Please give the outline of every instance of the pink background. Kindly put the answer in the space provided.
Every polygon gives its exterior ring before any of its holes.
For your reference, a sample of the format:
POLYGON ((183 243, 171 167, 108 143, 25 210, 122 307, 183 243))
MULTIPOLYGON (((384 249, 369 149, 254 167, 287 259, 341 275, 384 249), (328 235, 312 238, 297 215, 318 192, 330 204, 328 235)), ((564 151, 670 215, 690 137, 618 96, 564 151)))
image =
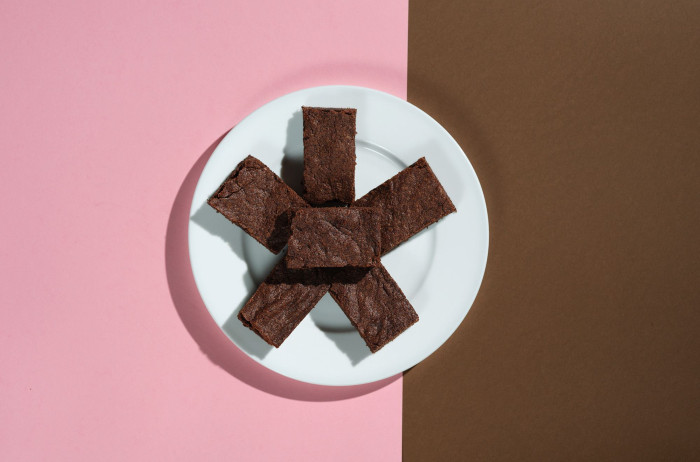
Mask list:
POLYGON ((405 98, 408 5, 406 0, 384 2, 164 2, 4 2, 0 19, 0 132, 2 213, 0 271, 0 460, 211 460, 401 460, 401 377, 364 387, 338 389, 308 386, 267 372, 236 349, 210 320, 193 284, 186 252, 186 222, 193 186, 217 139, 255 108, 290 91, 322 84, 367 85, 405 98))

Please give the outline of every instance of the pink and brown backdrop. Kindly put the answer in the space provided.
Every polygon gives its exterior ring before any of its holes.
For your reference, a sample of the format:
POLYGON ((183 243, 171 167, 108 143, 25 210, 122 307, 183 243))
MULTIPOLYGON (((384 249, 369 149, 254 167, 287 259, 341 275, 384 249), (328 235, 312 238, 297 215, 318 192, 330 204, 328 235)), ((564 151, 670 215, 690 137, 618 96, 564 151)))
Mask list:
POLYGON ((0 460, 401 460, 690 460, 700 452, 700 293, 697 282, 700 119, 700 5, 689 0, 606 3, 394 0, 386 2, 4 2, 0 19, 0 132, 2 216, 0 231, 0 460), (208 316, 192 281, 185 244, 189 202, 197 177, 219 139, 253 109, 292 90, 324 84, 361 84, 407 98, 441 121, 463 147, 482 181, 491 220, 491 249, 484 284, 472 310, 453 337, 430 358, 399 377, 359 388, 310 387, 264 370, 232 345, 208 316))

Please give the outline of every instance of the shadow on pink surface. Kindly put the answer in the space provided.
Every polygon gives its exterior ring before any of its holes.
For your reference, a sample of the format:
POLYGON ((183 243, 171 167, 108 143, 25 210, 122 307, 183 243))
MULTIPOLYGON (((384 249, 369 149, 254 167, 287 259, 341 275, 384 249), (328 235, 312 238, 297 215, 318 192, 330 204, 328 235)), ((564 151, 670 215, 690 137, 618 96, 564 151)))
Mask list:
POLYGON ((335 401, 357 397, 380 389, 398 379, 400 375, 370 384, 348 387, 331 387, 308 384, 288 378, 267 369, 256 362, 236 347, 216 324, 209 314, 197 290, 191 270, 188 248, 188 223, 193 193, 202 170, 216 147, 226 134, 215 141, 197 160, 186 176, 178 191, 170 213, 166 232, 165 253, 166 272, 170 294, 177 312, 188 332, 211 362, 220 367, 237 379, 264 392, 285 398, 306 401, 335 401))

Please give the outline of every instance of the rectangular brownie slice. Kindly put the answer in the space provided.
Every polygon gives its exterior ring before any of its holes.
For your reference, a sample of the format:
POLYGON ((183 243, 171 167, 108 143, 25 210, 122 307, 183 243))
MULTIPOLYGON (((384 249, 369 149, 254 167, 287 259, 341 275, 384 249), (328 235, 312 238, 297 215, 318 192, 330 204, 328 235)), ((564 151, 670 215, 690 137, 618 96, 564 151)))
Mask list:
POLYGON ((304 198, 311 204, 318 205, 334 201, 350 205, 354 199, 355 191, 355 170, 356 160, 355 145, 356 123, 356 109, 348 108, 344 109, 336 108, 302 107, 303 119, 303 142, 304 146, 303 169, 304 198))
POLYGON ((342 278, 335 277, 330 289, 331 295, 357 329, 371 351, 374 353, 394 339, 412 325, 418 321, 418 316, 400 288, 382 264, 370 269, 345 269, 342 278))
POLYGON ((248 156, 239 164, 208 200, 208 204, 232 222, 240 227, 264 246, 276 254, 282 250, 290 235, 291 221, 295 211, 309 205, 256 157, 248 156))
POLYGON ((289 268, 349 267, 370 267, 379 264, 381 237, 380 231, 381 211, 376 208, 363 208, 328 207, 300 209, 292 220, 291 235, 288 243, 287 262, 289 268))
POLYGON ((329 289, 330 285, 321 270, 312 269, 308 270, 293 270, 286 268, 286 257, 279 262, 245 305, 238 313, 239 320, 272 346, 279 347, 329 289))
POLYGON ((456 211, 455 207, 427 162, 424 157, 369 192, 352 205, 358 207, 377 207, 383 211, 384 217, 381 234, 382 255, 387 253, 420 231, 447 215, 456 211))

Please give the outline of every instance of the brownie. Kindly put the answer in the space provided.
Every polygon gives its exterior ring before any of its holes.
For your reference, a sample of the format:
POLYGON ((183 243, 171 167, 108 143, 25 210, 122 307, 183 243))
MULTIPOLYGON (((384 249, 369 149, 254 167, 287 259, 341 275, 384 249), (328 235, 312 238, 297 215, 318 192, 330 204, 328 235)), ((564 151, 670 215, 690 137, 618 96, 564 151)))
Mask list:
POLYGON ((298 210, 292 222, 291 235, 288 243, 287 262, 289 268, 348 267, 370 267, 379 264, 381 236, 380 232, 381 212, 378 208, 364 208, 329 207, 325 208, 310 208, 298 210))
POLYGON ((368 270, 356 268, 344 270, 346 280, 334 280, 330 288, 331 295, 357 329, 371 351, 375 352, 394 339, 412 325, 418 321, 418 316, 400 288, 387 271, 381 264, 368 270))
POLYGON ((423 229, 436 222, 445 216, 456 211, 455 207, 427 162, 424 157, 374 189, 355 202, 352 206, 363 207, 376 207, 381 209, 384 215, 381 232, 382 255, 387 253, 423 229))
POLYGON ((208 200, 208 204, 232 222, 240 227, 264 246, 277 255, 283 248, 291 234, 290 227, 294 212, 301 208, 308 207, 307 203, 266 166, 259 160, 249 155, 241 162, 208 200))
POLYGON ((282 248, 290 233, 290 221, 295 222, 293 237, 290 242, 290 252, 273 270, 238 314, 240 320, 271 345, 278 347, 328 291, 348 317, 373 353, 394 339, 419 319, 417 314, 397 284, 377 259, 377 253, 371 253, 376 266, 370 268, 350 267, 368 256, 370 248, 377 242, 383 255, 431 224, 456 210, 454 206, 424 158, 419 160, 354 203, 352 208, 329 208, 309 209, 303 200, 294 194, 282 194, 284 183, 256 159, 249 156, 209 200, 222 196, 226 199, 244 189, 242 199, 255 205, 229 205, 239 212, 234 221, 253 235, 250 230, 271 230, 276 234, 285 233, 278 250, 282 248), (368 208, 380 209, 380 242, 376 241, 376 211, 368 214, 361 226, 355 219, 362 221, 362 210, 368 208), (270 174, 249 174, 250 181, 236 180, 238 169, 266 170, 270 174), (255 199, 264 195, 267 187, 276 200, 255 199), (277 217, 271 227, 266 217, 272 209, 277 217), (333 264, 346 267, 311 268, 320 262, 325 265, 333 264), (323 231, 325 225, 312 224, 322 217, 328 229, 323 231), (260 179, 271 177, 272 188, 260 179), (285 202, 277 209, 279 197, 285 202), (299 218, 293 221, 294 213, 299 213, 299 218), (302 268, 291 268, 297 264, 302 268), (247 228, 238 222, 246 223, 247 228))
POLYGON ((330 285, 322 270, 313 269, 307 270, 293 270, 286 268, 286 256, 278 263, 238 314, 239 320, 272 346, 279 347, 288 336, 326 293, 329 289, 330 285))
POLYGON ((303 175, 304 197, 310 204, 319 205, 331 202, 338 202, 350 205, 354 199, 355 191, 355 170, 356 160, 355 145, 356 123, 356 109, 302 107, 303 117, 303 142, 304 146, 303 165, 303 175))

